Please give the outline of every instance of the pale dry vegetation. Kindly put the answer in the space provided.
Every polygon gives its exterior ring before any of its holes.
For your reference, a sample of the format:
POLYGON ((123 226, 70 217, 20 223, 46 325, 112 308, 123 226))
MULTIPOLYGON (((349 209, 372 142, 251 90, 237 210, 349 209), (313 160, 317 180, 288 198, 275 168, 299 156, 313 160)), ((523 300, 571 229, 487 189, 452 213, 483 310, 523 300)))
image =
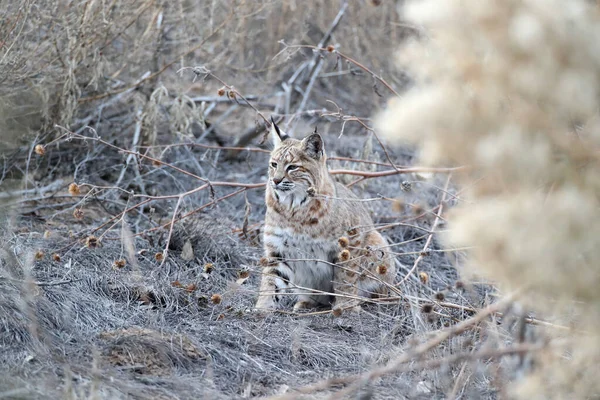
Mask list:
POLYGON ((600 360, 599 313, 600 253, 598 245, 600 214, 600 127, 599 123, 600 89, 600 9, 595 1, 522 1, 486 2, 474 1, 446 1, 443 7, 435 1, 416 2, 406 9, 408 20, 428 27, 429 36, 426 40, 410 41, 400 51, 400 62, 424 83, 393 105, 381 117, 379 126, 391 138, 420 144, 422 162, 431 165, 469 165, 468 169, 455 175, 466 188, 462 202, 452 212, 445 243, 457 246, 474 246, 468 253, 467 270, 481 278, 494 280, 504 292, 521 291, 520 303, 539 312, 546 318, 570 327, 567 331, 536 329, 537 342, 549 342, 533 359, 535 367, 527 377, 510 387, 510 394, 528 398, 597 398, 600 392, 595 368, 600 360))
POLYGON ((0 257, 0 398, 364 398, 498 398, 525 390, 543 397, 578 389, 581 396, 594 394, 593 365, 598 349, 589 333, 597 329, 595 221, 598 213, 596 132, 597 82, 594 12, 572 8, 546 10, 533 0, 485 8, 478 2, 420 2, 404 20, 404 5, 378 1, 164 1, 158 0, 0 1, 0 149, 2 153, 0 257), (300 315, 287 310, 265 316, 251 312, 260 278, 261 237, 268 150, 265 125, 271 116, 297 138, 317 128, 324 135, 332 173, 371 205, 376 228, 386 235, 398 260, 398 276, 389 298, 368 302, 362 313, 334 318, 328 309, 300 315), (403 147, 389 148, 378 134, 407 139, 403 147), (559 356, 574 363, 568 374, 556 364, 559 356), (408 43, 399 53, 411 63, 396 66, 397 45, 408 43), (478 274, 459 277, 463 265, 478 274), (559 342, 557 332, 573 340, 559 342), (423 145, 416 158, 414 143, 423 145), (442 248, 440 233, 449 239, 442 248))

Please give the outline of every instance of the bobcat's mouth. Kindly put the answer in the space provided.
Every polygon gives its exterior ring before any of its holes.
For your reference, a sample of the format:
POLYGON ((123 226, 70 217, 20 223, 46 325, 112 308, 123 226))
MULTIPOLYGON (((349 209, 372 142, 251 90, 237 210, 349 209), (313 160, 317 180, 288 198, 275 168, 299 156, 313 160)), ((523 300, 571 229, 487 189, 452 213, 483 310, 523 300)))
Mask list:
POLYGON ((285 183, 275 184, 273 182, 273 188, 278 191, 283 192, 289 191, 293 189, 294 187, 294 185, 290 183, 287 183, 283 182, 285 183))

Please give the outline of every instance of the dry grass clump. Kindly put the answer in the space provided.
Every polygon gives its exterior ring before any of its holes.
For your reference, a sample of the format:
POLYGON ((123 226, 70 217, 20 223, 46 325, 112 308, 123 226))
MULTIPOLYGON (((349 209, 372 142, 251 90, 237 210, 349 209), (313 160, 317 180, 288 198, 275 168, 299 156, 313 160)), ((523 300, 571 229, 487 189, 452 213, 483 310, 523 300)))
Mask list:
POLYGON ((599 393, 600 385, 593 372, 600 358, 599 274, 600 196, 600 128, 598 112, 600 101, 600 11, 596 2, 516 0, 488 2, 477 0, 453 0, 444 2, 426 1, 410 3, 405 10, 409 21, 427 26, 429 36, 408 43, 401 51, 401 65, 410 69, 419 82, 406 96, 392 104, 379 118, 379 125, 389 138, 420 144, 421 160, 431 165, 450 164, 470 166, 460 179, 465 185, 465 195, 472 203, 462 203, 453 213, 447 241, 458 246, 475 246, 470 252, 470 270, 494 279, 505 289, 527 287, 527 304, 541 311, 560 313, 570 309, 570 320, 581 334, 570 333, 567 362, 562 351, 542 353, 537 369, 518 388, 524 397, 581 398, 599 393))

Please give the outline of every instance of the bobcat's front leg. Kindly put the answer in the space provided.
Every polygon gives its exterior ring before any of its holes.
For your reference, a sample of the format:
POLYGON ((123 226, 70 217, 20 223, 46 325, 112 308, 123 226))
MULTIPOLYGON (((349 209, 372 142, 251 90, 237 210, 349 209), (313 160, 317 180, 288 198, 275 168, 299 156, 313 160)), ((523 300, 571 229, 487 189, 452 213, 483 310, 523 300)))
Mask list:
POLYGON ((289 286, 291 269, 284 263, 280 262, 275 265, 265 267, 262 272, 261 283, 259 291, 259 296, 254 309, 261 310, 273 310, 277 308, 277 303, 280 301, 278 293, 286 291, 289 286))

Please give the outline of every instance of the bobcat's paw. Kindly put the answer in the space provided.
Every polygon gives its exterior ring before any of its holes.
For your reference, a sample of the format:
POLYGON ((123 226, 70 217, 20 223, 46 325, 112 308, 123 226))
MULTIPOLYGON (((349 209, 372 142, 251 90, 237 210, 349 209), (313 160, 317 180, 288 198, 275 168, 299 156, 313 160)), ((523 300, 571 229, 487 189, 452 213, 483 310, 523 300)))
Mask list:
POLYGON ((343 314, 356 314, 360 313, 362 309, 360 305, 353 302, 352 303, 340 304, 336 304, 332 309, 332 313, 334 317, 338 317, 342 315, 343 314))
POLYGON ((316 304, 314 302, 303 300, 296 302, 294 306, 293 307, 293 311, 296 312, 309 310, 313 308, 315 308, 316 304))
POLYGON ((272 299, 268 298, 260 298, 257 302, 253 310, 254 312, 261 313, 271 312, 276 310, 277 308, 277 304, 272 299))

